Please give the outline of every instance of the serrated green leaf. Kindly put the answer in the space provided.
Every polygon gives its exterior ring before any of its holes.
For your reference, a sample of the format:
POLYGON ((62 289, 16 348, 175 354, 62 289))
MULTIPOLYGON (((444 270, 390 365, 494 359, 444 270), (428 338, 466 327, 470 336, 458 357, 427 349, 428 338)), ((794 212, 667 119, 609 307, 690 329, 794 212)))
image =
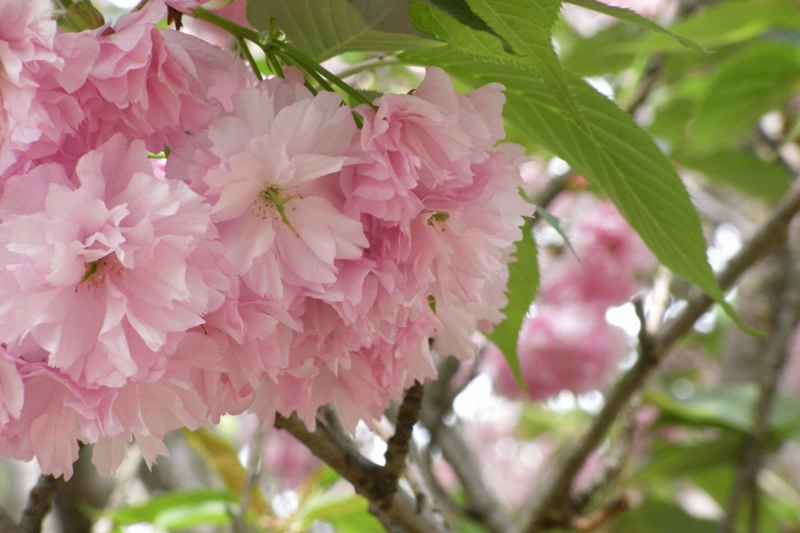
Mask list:
POLYGON ((713 298, 740 327, 752 334, 759 334, 747 329, 730 305, 726 302, 707 261, 706 248, 699 217, 684 186, 670 160, 663 154, 650 136, 626 113, 580 78, 566 72, 570 87, 592 132, 590 137, 564 112, 563 108, 541 80, 527 72, 488 63, 480 63, 453 52, 433 50, 420 54, 410 54, 406 57, 430 61, 477 86, 490 81, 502 82, 507 87, 505 118, 537 143, 566 160, 574 170, 604 191, 661 262, 675 273, 695 284, 713 298))
POLYGON ((629 9, 613 6, 594 0, 564 0, 570 3, 591 10, 608 15, 627 22, 650 30, 655 32, 664 34, 669 36, 677 41, 685 47, 699 51, 704 51, 702 47, 693 41, 672 32, 650 20, 629 9))
POLYGON ((800 52, 796 45, 785 43, 761 42, 750 46, 723 61, 712 75, 705 97, 699 102, 692 137, 692 148, 698 151, 719 149, 741 140, 751 133, 759 118, 769 110, 783 105, 796 91, 800 82, 800 52))
POLYGON ((408 11, 410 0, 295 0, 288 2, 281 0, 249 0, 247 7, 248 21, 256 28, 263 31, 269 28, 270 18, 275 17, 280 28, 298 49, 318 62, 347 51, 386 51, 418 49, 436 44, 413 27, 408 11))
POLYGON ((430 0, 431 4, 436 6, 454 18, 460 23, 475 30, 491 33, 499 37, 486 22, 473 12, 465 0, 430 0))
POLYGON ((415 26, 422 31, 431 35, 447 43, 462 53, 504 63, 512 61, 513 57, 505 52, 502 42, 492 33, 472 28, 461 23, 438 8, 413 0, 409 12, 415 26))
POLYGON ((722 151, 710 154, 677 153, 673 157, 680 165, 701 172, 709 179, 718 183, 734 187, 745 193, 768 200, 778 202, 789 188, 792 177, 788 170, 781 164, 777 162, 767 162, 760 159, 754 154, 747 152, 722 151))
POLYGON ((552 44, 552 27, 561 5, 560 0, 466 0, 472 10, 511 45, 515 53, 521 56, 519 60, 529 65, 539 76, 558 101, 569 113, 575 123, 591 136, 591 132, 584 121, 583 117, 567 82, 565 75, 552 44))
POLYGON ((517 342, 522 323, 536 295, 539 283, 539 271, 536 242, 529 227, 526 224, 523 228, 523 238, 516 244, 515 261, 509 265, 510 274, 507 288, 508 302, 503 311, 506 318, 494 328, 488 337, 502 352, 511 370, 522 390, 528 391, 523 381, 517 354, 517 342))

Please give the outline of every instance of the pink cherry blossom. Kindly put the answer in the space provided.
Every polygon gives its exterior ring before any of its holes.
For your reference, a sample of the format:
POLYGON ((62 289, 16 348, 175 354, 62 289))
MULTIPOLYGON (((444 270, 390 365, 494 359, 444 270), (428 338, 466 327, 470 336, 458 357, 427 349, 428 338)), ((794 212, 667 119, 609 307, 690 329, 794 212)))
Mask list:
POLYGON ((12 177, 0 202, 0 266, 0 292, 3 296, 1 338, 9 344, 30 336, 49 353, 48 362, 81 383, 120 386, 133 376, 143 375, 159 366, 159 352, 170 337, 203 323, 203 315, 221 306, 231 282, 220 266, 222 259, 209 218, 210 208, 182 182, 156 180, 141 141, 127 142, 118 134, 98 149, 81 158, 76 169, 78 186, 73 185, 56 164, 41 165, 25 176, 12 177))
POLYGON ((580 302, 602 308, 625 303, 635 294, 640 285, 640 279, 655 267, 655 258, 638 236, 608 200, 598 201, 588 194, 583 194, 568 199, 554 209, 557 214, 566 218, 567 231, 578 258, 564 246, 558 255, 553 256, 546 253, 542 255, 542 277, 540 297, 549 304, 570 304, 580 302))
MULTIPOLYGON (((612 376, 617 362, 624 356, 628 349, 627 337, 621 328, 608 324, 602 315, 592 309, 581 306, 543 306, 538 307, 536 316, 525 321, 520 332, 517 349, 522 376, 528 390, 529 398, 535 401, 542 400, 565 389, 578 394, 605 387, 612 376)), ((492 346, 487 355, 487 362, 496 374, 495 386, 498 392, 513 398, 524 397, 500 352, 492 346)))
MULTIPOLYGON (((260 296, 284 300, 286 287, 300 287, 319 292, 336 280, 335 259, 357 259, 367 244, 360 222, 341 213, 341 194, 328 184, 321 182, 321 178, 339 172, 348 161, 357 129, 349 109, 341 107, 341 98, 331 93, 322 93, 315 97, 295 80, 272 79, 264 82, 257 88, 244 90, 233 97, 235 111, 214 121, 209 128, 207 141, 201 136, 196 142, 209 147, 217 161, 192 185, 212 201, 212 217, 227 248, 227 256, 247 285, 260 296)), ((182 152, 194 150, 191 144, 176 155, 180 160, 182 152)))
POLYGON ((174 149, 187 138, 186 132, 195 132, 205 127, 216 116, 231 105, 230 96, 241 88, 252 84, 255 80, 244 64, 233 56, 197 38, 172 30, 158 30, 155 25, 167 16, 164 0, 153 0, 140 10, 120 17, 113 28, 107 25, 90 32, 99 45, 99 53, 89 72, 87 81, 75 94, 87 115, 79 133, 71 141, 90 149, 100 144, 117 132, 123 132, 128 138, 142 138, 151 152, 160 152, 166 144, 174 149))

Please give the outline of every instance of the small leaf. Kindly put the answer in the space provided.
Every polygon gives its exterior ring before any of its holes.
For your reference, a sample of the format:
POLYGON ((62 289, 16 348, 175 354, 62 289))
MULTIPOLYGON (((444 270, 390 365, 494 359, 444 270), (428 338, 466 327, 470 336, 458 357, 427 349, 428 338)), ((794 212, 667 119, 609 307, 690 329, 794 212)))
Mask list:
POLYGON ((155 523, 160 515, 175 509, 208 504, 222 504, 225 508, 238 503, 237 498, 229 490, 209 489, 200 489, 190 491, 170 492, 153 497, 145 503, 128 505, 117 509, 98 512, 100 516, 104 516, 109 518, 117 525, 121 526, 142 523, 155 523))
POLYGON ((702 47, 693 41, 685 38, 670 31, 650 20, 629 9, 613 6, 594 0, 564 0, 570 3, 591 10, 608 15, 650 30, 668 35, 673 38, 686 47, 700 51, 705 52, 702 47))
POLYGON ((510 272, 507 292, 508 296, 508 303, 503 311, 506 317, 487 337, 501 350, 514 376, 522 390, 528 392, 522 377, 517 354, 517 342, 523 321, 536 295, 539 283, 539 271, 536 242, 527 224, 523 228, 523 238, 516 244, 515 261, 509 265, 510 272))
MULTIPOLYGON (((241 495, 245 489, 247 481, 247 472, 241 463, 236 452, 228 442, 204 428, 194 431, 183 430, 183 434, 189 444, 204 462, 210 470, 216 472, 227 488, 236 495, 241 495)), ((259 516, 267 514, 271 511, 259 489, 255 486, 250 498, 250 509, 259 516)))
POLYGON ((102 27, 105 23, 102 13, 94 7, 90 0, 78 0, 68 6, 62 17, 58 18, 57 23, 59 27, 66 31, 76 33, 87 30, 93 30, 102 27))
POLYGON ((416 49, 436 45, 435 41, 425 38, 413 25, 408 12, 409 0, 293 0, 289 2, 282 0, 249 0, 247 7, 248 21, 259 30, 268 30, 273 17, 277 20, 277 24, 297 48, 315 60, 320 61, 350 51, 387 51, 416 49))
POLYGON ((578 261, 582 262, 566 233, 561 226, 559 219, 543 207, 536 204, 536 214, 541 215, 544 220, 559 234, 578 261))

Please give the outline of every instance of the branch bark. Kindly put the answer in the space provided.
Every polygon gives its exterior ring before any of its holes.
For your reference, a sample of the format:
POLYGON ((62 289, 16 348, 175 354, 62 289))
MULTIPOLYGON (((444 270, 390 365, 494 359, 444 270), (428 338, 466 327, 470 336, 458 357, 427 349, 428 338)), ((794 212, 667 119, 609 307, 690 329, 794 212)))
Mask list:
POLYGON ((371 509, 388 530, 399 530, 408 533, 447 533, 447 529, 440 518, 418 504, 415 498, 395 485, 392 491, 387 490, 384 468, 374 463, 361 455, 353 442, 342 429, 338 420, 330 410, 322 410, 317 419, 317 429, 311 433, 295 414, 288 418, 278 414, 274 425, 289 432, 309 448, 318 457, 324 461, 352 484, 357 492, 372 502, 371 509))
POLYGON ((57 485, 57 480, 51 475, 42 475, 30 493, 28 502, 23 512, 18 529, 19 533, 41 533, 43 521, 51 509, 52 505, 52 501, 56 491, 57 485))

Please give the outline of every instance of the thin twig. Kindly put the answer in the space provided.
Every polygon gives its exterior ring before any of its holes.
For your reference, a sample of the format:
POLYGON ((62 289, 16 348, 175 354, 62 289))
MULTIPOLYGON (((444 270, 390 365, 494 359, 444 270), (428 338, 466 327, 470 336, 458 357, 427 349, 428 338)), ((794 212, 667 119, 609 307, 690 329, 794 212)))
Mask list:
POLYGON ((384 490, 388 493, 393 493, 396 489, 399 478, 405 469, 406 459, 409 452, 409 442, 412 436, 414 426, 419 418, 422 403, 424 388, 421 383, 415 381, 415 384, 405 392, 403 400, 398 411, 394 435, 388 441, 385 456, 385 465, 383 469, 382 481, 385 485, 384 490))
POLYGON ((390 495, 382 492, 382 468, 361 455, 353 442, 342 430, 337 418, 329 411, 323 410, 317 418, 317 429, 311 433, 295 414, 288 418, 277 414, 275 426, 289 432, 310 449, 314 454, 325 462, 352 484, 356 491, 378 506, 381 513, 375 512, 379 519, 407 533, 447 533, 447 529, 438 516, 418 505, 418 501, 403 490, 396 490, 390 495))
MULTIPOLYGON (((696 321, 713 303, 713 299, 699 291, 688 299, 686 306, 680 314, 666 323, 653 336, 648 350, 640 345, 638 358, 633 367, 621 377, 607 395, 604 406, 591 423, 585 434, 564 451, 524 511, 516 531, 522 533, 538 531, 545 527, 553 511, 563 508, 568 496, 572 481, 591 452, 602 440, 622 409, 627 405, 629 400, 644 384, 645 380, 667 354, 672 344, 690 330, 696 321)), ((759 260, 771 253, 785 241, 787 229, 792 218, 800 209, 800 183, 796 182, 772 212, 770 217, 744 245, 717 277, 717 282, 723 290, 729 288, 743 272, 759 260)))
POLYGON ((41 533, 43 521, 51 509, 52 505, 52 501, 56 491, 57 485, 57 481, 52 475, 42 475, 35 486, 30 492, 28 502, 24 510, 20 521, 19 528, 20 533, 41 533))
POLYGON ((233 524, 233 529, 235 533, 246 533, 252 529, 247 526, 246 519, 253 493, 257 485, 261 470, 261 456, 263 448, 263 440, 264 434, 263 425, 260 420, 255 429, 249 444, 247 467, 247 478, 240 499, 239 513, 234 517, 233 524))

